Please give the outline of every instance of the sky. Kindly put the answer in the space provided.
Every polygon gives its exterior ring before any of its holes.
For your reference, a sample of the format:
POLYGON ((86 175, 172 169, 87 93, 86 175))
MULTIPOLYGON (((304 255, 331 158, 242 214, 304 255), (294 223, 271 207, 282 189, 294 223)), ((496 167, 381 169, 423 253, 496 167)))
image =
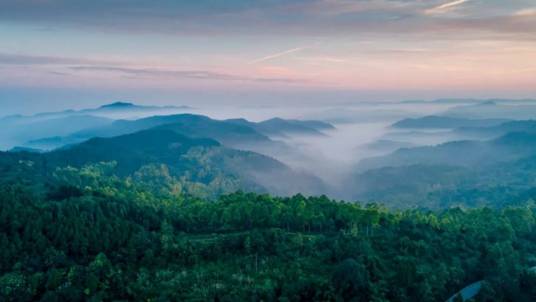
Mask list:
POLYGON ((187 0, 28 0, 6 1, 0 2, 0 103, 5 112, 38 110, 43 108, 82 107, 118 99, 146 103, 214 103, 245 104, 299 102, 377 101, 458 97, 491 98, 536 98, 536 0, 187 0))

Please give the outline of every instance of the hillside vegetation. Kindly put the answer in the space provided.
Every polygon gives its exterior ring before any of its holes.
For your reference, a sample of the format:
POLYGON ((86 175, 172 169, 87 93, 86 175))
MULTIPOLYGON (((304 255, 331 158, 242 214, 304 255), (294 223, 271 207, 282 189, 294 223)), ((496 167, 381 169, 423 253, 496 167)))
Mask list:
POLYGON ((380 206, 340 202, 323 197, 305 197, 301 195, 286 198, 240 193, 222 196, 214 201, 173 194, 173 189, 113 176, 107 177, 102 166, 90 166, 60 176, 43 191, 21 185, 4 185, 0 191, 0 221, 3 231, 0 235, 0 296, 3 301, 87 301, 116 300, 179 301, 228 301, 251 300, 278 301, 444 301, 467 285, 482 280, 482 287, 475 301, 532 301, 536 295, 536 275, 529 269, 536 264, 533 252, 536 248, 536 209, 532 202, 500 210, 484 209, 463 210, 456 208, 437 212, 419 211, 389 211, 380 206))

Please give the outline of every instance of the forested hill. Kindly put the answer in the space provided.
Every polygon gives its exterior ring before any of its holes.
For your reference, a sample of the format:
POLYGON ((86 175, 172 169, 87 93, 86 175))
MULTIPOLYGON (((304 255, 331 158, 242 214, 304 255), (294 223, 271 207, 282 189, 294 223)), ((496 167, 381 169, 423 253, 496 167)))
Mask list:
POLYGON ((496 138, 505 135, 512 132, 519 132, 536 133, 536 120, 525 120, 523 121, 514 121, 503 123, 499 125, 487 127, 461 127, 455 130, 456 133, 462 135, 466 137, 471 137, 483 139, 489 138, 487 139, 496 138))
POLYGON ((473 128, 491 127, 499 125, 508 121, 509 120, 503 119, 473 119, 459 118, 444 116, 425 116, 418 118, 407 118, 397 122, 392 125, 392 127, 397 128, 428 129, 453 129, 463 127, 475 127, 473 128))
POLYGON ((38 153, 22 150, 0 154, 0 301, 393 301, 445 301, 469 285, 478 284, 475 301, 536 301, 536 237, 535 172, 536 160, 535 136, 533 132, 513 133, 485 142, 460 142, 396 152, 406 161, 400 166, 374 169, 350 179, 347 188, 354 190, 364 183, 369 191, 357 193, 382 202, 387 195, 389 208, 419 207, 419 210, 395 210, 376 204, 337 201, 318 194, 327 190, 319 179, 292 169, 275 159, 253 152, 233 149, 229 146, 240 141, 271 141, 263 132, 275 131, 273 127, 294 131, 308 125, 319 132, 325 125, 277 120, 247 126, 241 121, 217 121, 198 116, 183 115, 172 117, 173 122, 145 120, 139 128, 126 126, 127 133, 118 136, 95 138, 49 152, 38 153), (458 149, 457 165, 446 165, 447 155, 458 149), (498 154, 509 162, 493 160, 498 154))
POLYGON ((410 207, 441 208, 456 206, 476 207, 480 206, 501 207, 521 203, 534 194, 536 183, 536 135, 532 132, 526 132, 512 132, 495 139, 487 141, 469 141, 451 142, 435 146, 401 149, 389 155, 365 160, 360 164, 361 172, 356 173, 349 181, 348 187, 354 188, 352 198, 369 201, 378 200, 393 207, 406 208, 410 207))
POLYGON ((406 166, 418 164, 438 165, 461 166, 465 167, 489 165, 497 163, 517 160, 534 155, 536 154, 536 133, 532 132, 510 132, 500 137, 492 140, 484 141, 470 140, 449 142, 435 146, 431 146, 408 148, 403 148, 385 156, 377 157, 366 159, 359 163, 359 169, 364 170, 369 170, 377 168, 386 167, 406 166))
MULTIPOLYGON (((468 285, 483 280, 476 301, 533 301, 536 295, 535 248, 536 209, 531 194, 515 207, 464 209, 454 208, 434 212, 421 210, 393 211, 376 204, 347 203, 322 197, 277 197, 239 192, 228 195, 221 193, 248 185, 243 180, 262 180, 253 172, 274 170, 273 178, 296 188, 308 178, 287 170, 281 163, 254 153, 227 149, 214 140, 187 137, 170 130, 149 130, 111 138, 97 138, 64 149, 42 154, 25 152, 0 153, 0 294, 0 301, 109 301, 113 300, 186 301, 444 301, 468 285)), ((258 189, 256 182, 249 183, 251 190, 258 189)))
POLYGON ((66 123, 61 131, 52 132, 55 136, 48 137, 41 135, 38 139, 34 139, 22 145, 29 147, 51 149, 69 144, 79 143, 94 137, 110 137, 134 133, 140 131, 155 128, 172 130, 180 134, 193 137, 210 138, 216 140, 226 146, 232 147, 257 144, 278 145, 269 138, 273 136, 283 137, 289 135, 307 134, 312 135, 324 135, 322 131, 335 128, 331 125, 325 122, 276 119, 272 119, 257 123, 242 119, 218 120, 201 115, 191 114, 176 114, 172 115, 153 116, 134 120, 115 120, 99 126, 80 128, 72 130, 65 135, 71 128, 66 123))
POLYGON ((274 118, 256 123, 243 119, 232 119, 225 121, 240 125, 247 126, 254 129, 260 133, 270 136, 285 136, 295 134, 310 135, 317 136, 326 135, 321 131, 336 129, 333 125, 325 122, 310 120, 303 121, 301 120, 291 120, 279 118, 274 118))
POLYGON ((274 159, 254 152, 236 150, 225 147, 213 139, 189 137, 163 127, 110 138, 94 138, 82 143, 45 153, 14 152, 0 153, 0 171, 4 171, 0 178, 0 184, 24 180, 35 185, 46 184, 55 175, 75 169, 86 170, 97 169, 100 174, 108 174, 123 178, 137 178, 146 180, 151 183, 156 179, 163 183, 165 187, 172 187, 182 193, 205 197, 213 197, 223 193, 229 193, 240 189, 257 192, 271 192, 282 195, 301 193, 308 194, 318 194, 325 191, 325 187, 321 180, 308 174, 297 171, 274 159))
MULTIPOLYGON (((136 132, 153 128, 158 128, 172 130, 180 134, 193 137, 211 138, 227 145, 250 142, 266 142, 270 141, 268 137, 247 126, 212 119, 202 115, 184 114, 176 114, 178 115, 155 116, 134 120, 117 120, 108 125, 84 129, 63 137, 59 137, 55 139, 57 144, 61 146, 67 144, 79 143, 94 137, 112 137, 122 135, 131 134, 136 132)), ((39 146, 55 140, 51 138, 31 141, 29 146, 39 146)))
MULTIPOLYGON (((266 195, 236 193, 210 201, 150 190, 147 184, 98 175, 93 186, 56 185, 40 192, 22 185, 4 186, 0 189, 0 301, 100 301, 123 300, 154 301, 444 301, 467 285, 484 280, 475 301, 533 301, 536 294, 536 275, 530 268, 535 265, 536 236, 533 231, 536 224, 536 209, 532 203, 519 207, 500 210, 482 209, 465 210, 453 209, 437 212, 410 211, 393 212, 376 205, 363 206, 330 200, 325 197, 302 197, 279 198, 266 195)), ((91 170, 72 171, 68 180, 91 178, 91 170)))

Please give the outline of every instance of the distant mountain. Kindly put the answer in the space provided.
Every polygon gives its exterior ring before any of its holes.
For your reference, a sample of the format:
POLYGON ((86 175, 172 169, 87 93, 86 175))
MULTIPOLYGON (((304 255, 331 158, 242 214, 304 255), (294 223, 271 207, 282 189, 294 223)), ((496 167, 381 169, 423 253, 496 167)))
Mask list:
POLYGON ((490 139, 498 137, 506 134, 512 132, 523 132, 536 133, 536 120, 526 120, 522 121, 512 121, 489 127, 462 127, 454 130, 455 133, 462 136, 467 137, 478 139, 490 139))
POLYGON ((120 102, 116 102, 109 104, 100 106, 98 109, 107 110, 120 110, 125 109, 140 108, 140 106, 137 106, 132 103, 126 102, 122 102, 118 101, 120 102))
POLYGON ((94 109, 87 109, 81 110, 78 112, 83 113, 96 115, 100 115, 117 118, 138 117, 143 117, 156 114, 162 114, 167 112, 169 114, 193 110, 193 108, 186 106, 152 106, 138 105, 128 102, 123 102, 119 101, 110 104, 106 104, 94 109))
POLYGON ((452 117, 476 119, 505 119, 524 120, 536 118, 536 104, 533 102, 523 102, 511 103, 492 101, 487 101, 476 104, 463 106, 457 106, 446 111, 443 115, 452 117))
POLYGON ((115 171, 119 176, 128 177, 136 175, 150 167, 166 166, 171 176, 190 186, 202 185, 212 193, 232 192, 240 189, 261 192, 271 192, 275 194, 286 195, 302 192, 306 194, 319 194, 325 190, 324 184, 317 178, 307 174, 295 171, 277 160, 254 152, 240 151, 225 147, 213 139, 187 136, 162 127, 109 138, 93 138, 87 141, 43 154, 35 154, 26 152, 16 153, 0 153, 0 170, 2 170, 2 162, 8 162, 11 166, 32 161, 31 167, 38 169, 44 174, 53 172, 59 167, 77 167, 104 162, 116 162, 115 171), (14 155, 20 153, 20 158, 14 155))
POLYGON ((424 147, 401 149, 388 155, 369 159, 362 161, 354 175, 345 186, 352 189, 349 196, 353 199, 368 201, 381 201, 393 207, 417 207, 440 208, 456 206, 503 206, 532 198, 536 195, 536 132, 511 132, 490 141, 466 141, 452 142, 432 147, 424 147))
MULTIPOLYGON (((83 129, 96 127, 100 127, 111 124, 112 120, 107 118, 89 115, 73 115, 71 116, 51 116, 48 118, 19 117, 0 120, 0 126, 2 130, 0 133, 0 148, 4 149, 8 149, 18 145, 25 145, 25 142, 51 136, 65 136, 83 129)), ((27 147, 41 148, 46 148, 49 146, 37 144, 35 145, 30 145, 27 147)))
POLYGON ((514 105, 527 104, 532 103, 536 103, 536 99, 481 99, 459 98, 441 98, 443 99, 427 100, 407 100, 399 102, 402 104, 445 104, 466 105, 484 103, 488 102, 499 103, 514 105))
POLYGON ((190 110, 190 107, 182 106, 177 107, 173 106, 143 106, 125 102, 116 102, 110 104, 104 105, 97 108, 77 110, 68 110, 56 112, 46 112, 28 116, 20 115, 13 115, 0 118, 0 149, 6 150, 18 146, 22 146, 43 149, 49 149, 59 146, 51 143, 50 137, 63 137, 55 142, 65 141, 65 143, 73 143, 80 142, 80 140, 67 138, 65 137, 84 129, 103 127, 110 124, 116 119, 123 118, 136 118, 158 114, 168 114, 179 113, 190 110), (30 141, 31 143, 25 144, 30 141))
POLYGON ((374 142, 366 145, 367 149, 372 151, 383 152, 389 151, 390 152, 403 148, 409 148, 416 147, 416 145, 408 142, 405 142, 390 140, 381 139, 374 142))
POLYGON ((325 135, 322 131, 335 129, 335 127, 328 123, 320 121, 308 120, 303 121, 299 120, 293 120, 277 118, 274 118, 256 123, 243 119, 230 119, 225 121, 237 124, 247 126, 254 129, 260 133, 269 136, 274 136, 283 137, 289 135, 306 135, 321 136, 325 135))
MULTIPOLYGON (((241 144, 265 142, 271 142, 271 140, 266 136, 245 125, 242 125, 231 122, 215 120, 205 116, 189 114, 177 114, 179 115, 155 116, 134 120, 118 120, 108 125, 101 127, 91 128, 79 131, 60 139, 45 138, 44 142, 49 142, 54 141, 64 144, 75 144, 94 137, 110 137, 132 133, 153 128, 171 130, 179 134, 195 137, 211 138, 223 144, 230 146, 236 146, 241 144)), ((43 141, 34 141, 29 144, 34 147, 37 143, 42 143, 43 141)))
POLYGON ((115 102, 113 103, 103 105, 96 108, 91 108, 76 110, 71 109, 62 111, 38 113, 34 115, 30 115, 26 116, 22 115, 8 116, 0 120, 7 119, 48 119, 57 117, 74 116, 88 115, 112 118, 121 118, 121 113, 128 115, 135 112, 149 114, 155 114, 159 112, 176 112, 172 110, 179 110, 181 111, 194 109, 187 106, 153 106, 139 105, 127 102, 115 102), (111 115, 113 116, 106 116, 111 115))
POLYGON ((438 128, 434 129, 428 128, 417 129, 411 128, 406 129, 398 128, 391 128, 395 131, 390 131, 384 134, 381 138, 381 140, 393 141, 402 142, 408 143, 414 146, 404 146, 406 147, 429 146, 436 145, 452 141, 456 141, 464 139, 463 136, 456 133, 450 129, 442 129, 438 128))
POLYGON ((89 115, 109 118, 113 119, 128 118, 135 114, 134 117, 139 117, 137 118, 158 114, 172 114, 192 110, 193 108, 186 106, 153 106, 139 105, 128 102, 123 102, 119 101, 112 103, 103 105, 96 108, 92 108, 76 110, 71 109, 62 111, 38 113, 33 115, 13 115, 0 118, 0 123, 8 121, 11 122, 34 122, 38 120, 58 118, 61 118, 69 116, 78 116, 89 115))
MULTIPOLYGON (((25 145, 36 148, 44 148, 55 144, 55 147, 79 143, 93 137, 110 137, 132 133, 153 128, 172 130, 177 133, 194 137, 202 137, 211 138, 227 146, 238 148, 253 149, 261 144, 265 147, 272 147, 283 148, 282 143, 271 140, 268 136, 282 136, 296 134, 325 135, 319 131, 334 128, 329 124, 316 121, 305 121, 274 119, 258 123, 253 122, 243 119, 215 120, 205 116, 190 114, 179 114, 175 115, 155 116, 134 120, 118 120, 104 126, 84 129, 65 136, 46 137, 42 139, 30 141, 25 145)), ((122 107, 130 105, 114 105, 122 107)))
POLYGON ((182 134, 197 137, 209 137, 218 141, 227 146, 239 146, 244 144, 253 143, 267 142, 271 141, 268 137, 258 132, 254 129, 250 127, 213 119, 199 115, 187 115, 176 116, 176 120, 172 123, 162 125, 157 128, 160 129, 169 129, 182 134))
POLYGON ((486 165, 519 159, 536 153, 536 133, 513 132, 491 141, 458 141, 445 143, 437 146, 431 146, 412 148, 399 149, 391 154, 384 156, 366 159, 359 163, 358 170, 362 171, 384 167, 391 167, 415 165, 421 164, 432 165, 469 166, 486 165))
POLYGON ((402 101, 399 103, 408 104, 456 104, 460 105, 467 104, 471 104, 480 103, 487 100, 478 99, 464 98, 440 98, 442 99, 426 100, 408 100, 402 101))
POLYGON ((422 128, 435 129, 452 129, 462 127, 486 127, 495 126, 508 121, 509 120, 503 119, 472 119, 460 118, 441 116, 427 116, 419 118, 410 118, 404 119, 393 124, 392 127, 397 128, 413 128, 418 129, 422 128))

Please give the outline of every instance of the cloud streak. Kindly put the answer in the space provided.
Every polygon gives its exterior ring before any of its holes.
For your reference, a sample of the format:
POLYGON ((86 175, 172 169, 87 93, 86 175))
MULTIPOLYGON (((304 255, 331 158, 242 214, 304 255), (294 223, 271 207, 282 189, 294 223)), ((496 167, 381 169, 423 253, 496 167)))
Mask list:
POLYGON ((203 70, 168 70, 149 68, 135 68, 127 67, 105 66, 73 66, 69 68, 74 71, 91 71, 104 72, 119 73, 141 78, 159 78, 182 79, 208 80, 221 81, 235 81, 275 83, 301 83, 305 82, 304 80, 291 78, 253 77, 236 75, 203 70))
POLYGON ((46 56, 26 55, 20 54, 0 53, 0 65, 58 65, 81 64, 105 64, 110 63, 105 61, 95 60, 79 58, 59 57, 46 56))
MULTIPOLYGON (((75 0, 35 1, 30 0, 0 1, 0 22, 7 21, 11 23, 36 24, 53 27, 63 27, 67 25, 84 30, 92 30, 130 34, 143 33, 232 36, 258 34, 272 34, 284 36, 342 36, 350 34, 395 34, 407 35, 427 33, 432 29, 442 34, 448 33, 459 37, 459 26, 453 31, 443 15, 464 5, 464 14, 449 15, 450 20, 466 26, 461 29, 465 32, 478 32, 482 29, 471 27, 471 20, 493 18, 498 22, 508 16, 519 17, 530 15, 531 11, 527 0, 491 0, 487 1, 451 0, 447 2, 435 0, 263 0, 254 1, 242 0, 220 2, 211 0, 185 1, 154 0, 150 1, 130 1, 127 5, 124 0, 93 1, 75 0), (516 11, 522 12, 516 15, 516 11)), ((487 30, 502 36, 506 33, 513 37, 536 33, 536 26, 531 22, 530 26, 518 27, 514 30, 501 29, 501 23, 487 30)))
POLYGON ((302 51, 307 48, 303 47, 296 47, 298 48, 294 48, 290 49, 280 52, 269 55, 250 61, 249 64, 254 64, 263 62, 271 60, 278 58, 294 53, 302 51))
POLYGON ((518 11, 513 14, 514 16, 527 17, 536 16, 536 7, 532 7, 530 8, 522 9, 518 11))
POLYGON ((453 0, 455 1, 448 2, 437 6, 427 10, 425 10, 426 15, 427 14, 438 14, 447 12, 469 1, 467 0, 453 0))
POLYGON ((0 53, 0 66, 25 66, 38 68, 43 67, 47 68, 49 74, 60 76, 74 76, 73 72, 91 72, 121 74, 129 76, 130 78, 147 79, 163 78, 172 79, 186 79, 214 81, 223 81, 269 83, 303 83, 307 81, 301 79, 281 77, 244 76, 207 70, 181 70, 132 67, 132 62, 122 62, 66 57, 39 56, 3 53, 0 53))
POLYGON ((307 83, 294 86, 299 89, 320 87, 362 89, 437 89, 465 89, 470 86, 476 89, 493 85, 514 87, 517 82, 533 90, 535 80, 524 73, 506 77, 510 72, 534 67, 536 44, 536 20, 532 0, 269 0, 196 1, 178 0, 114 0, 98 1, 76 0, 20 0, 16 1, 0 1, 0 34, 5 40, 0 56, 0 84, 25 82, 40 85, 47 81, 54 85, 95 83, 101 85, 124 87, 142 86, 160 89, 192 87, 238 89, 262 87, 259 83, 275 83, 263 87, 289 89, 288 83, 307 83), (511 50, 523 47, 529 51, 511 50), (65 41, 74 41, 65 48, 65 41), (449 70, 462 70, 455 74, 449 70))

